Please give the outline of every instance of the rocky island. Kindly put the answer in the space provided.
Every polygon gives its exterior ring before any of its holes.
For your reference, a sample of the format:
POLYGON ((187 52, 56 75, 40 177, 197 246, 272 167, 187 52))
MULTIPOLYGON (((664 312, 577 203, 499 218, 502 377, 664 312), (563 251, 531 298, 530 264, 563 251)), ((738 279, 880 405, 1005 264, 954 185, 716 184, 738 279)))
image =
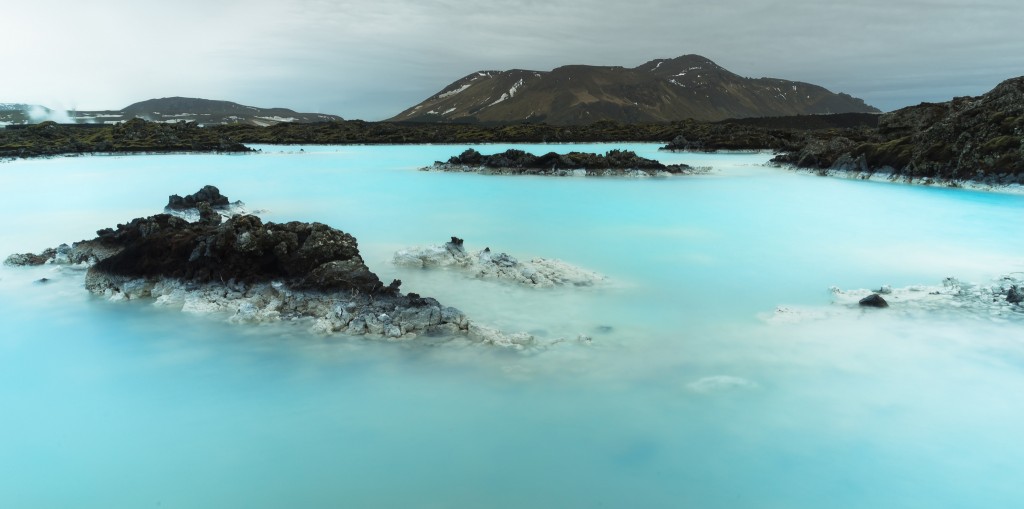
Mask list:
POLYGON ((471 148, 466 150, 458 156, 453 156, 446 162, 437 161, 433 166, 421 168, 425 171, 464 172, 474 172, 484 174, 511 175, 577 176, 615 176, 642 177, 705 173, 709 168, 694 168, 686 164, 665 165, 657 161, 641 157, 631 151, 612 150, 603 155, 591 153, 573 152, 562 154, 552 152, 539 156, 518 149, 510 149, 500 154, 484 155, 471 148))
POLYGON ((398 279, 386 285, 363 263, 354 236, 320 223, 265 223, 257 216, 241 214, 224 219, 212 206, 223 207, 227 201, 214 186, 208 186, 193 195, 169 198, 169 208, 193 203, 199 220, 191 221, 166 213, 142 218, 97 231, 98 237, 34 254, 13 254, 4 262, 9 265, 86 264, 85 287, 93 293, 114 301, 150 298, 160 305, 180 306, 183 311, 227 313, 234 322, 256 322, 298 318, 312 318, 314 331, 407 340, 421 337, 450 338, 462 336, 471 341, 518 348, 533 344, 534 337, 525 333, 507 334, 472 322, 459 310, 414 293, 402 294, 398 279))

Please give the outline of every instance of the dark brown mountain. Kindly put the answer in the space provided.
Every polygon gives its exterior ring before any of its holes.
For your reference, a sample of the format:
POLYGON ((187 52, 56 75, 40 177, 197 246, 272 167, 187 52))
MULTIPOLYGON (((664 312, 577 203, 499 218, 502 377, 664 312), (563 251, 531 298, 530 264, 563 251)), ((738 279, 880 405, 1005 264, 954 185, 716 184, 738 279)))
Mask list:
POLYGON ((407 122, 474 122, 489 123, 544 122, 551 124, 587 124, 601 120, 635 123, 664 122, 690 119, 713 121, 734 118, 879 111, 858 99, 842 93, 837 94, 812 84, 769 78, 752 79, 739 76, 698 55, 686 55, 677 58, 653 60, 635 68, 571 65, 544 72, 522 70, 477 72, 456 81, 428 99, 389 120, 407 122))

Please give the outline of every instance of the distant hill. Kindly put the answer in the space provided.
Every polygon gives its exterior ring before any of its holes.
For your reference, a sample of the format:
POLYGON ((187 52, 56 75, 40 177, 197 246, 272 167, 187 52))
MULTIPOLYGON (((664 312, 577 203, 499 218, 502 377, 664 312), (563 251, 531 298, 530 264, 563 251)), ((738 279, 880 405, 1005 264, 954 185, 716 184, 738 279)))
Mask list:
POLYGON ((546 72, 521 70, 476 72, 456 81, 419 104, 388 120, 399 122, 435 122, 498 123, 543 122, 551 124, 587 124, 601 120, 632 123, 665 122, 689 119, 713 121, 735 118, 840 113, 879 113, 877 109, 847 94, 835 93, 817 85, 771 78, 752 79, 739 76, 698 55, 685 55, 677 58, 653 60, 635 68, 569 65, 546 72))
POLYGON ((240 124, 259 126, 269 126, 285 122, 305 123, 343 120, 340 116, 315 113, 300 113, 284 108, 262 108, 238 104, 233 102, 195 98, 171 97, 138 102, 119 110, 85 111, 57 112, 41 106, 0 103, 0 124, 38 123, 47 120, 54 120, 60 123, 116 123, 135 118, 159 122, 173 122, 186 121, 206 125, 240 124))
POLYGON ((136 117, 154 121, 171 120, 188 120, 208 125, 237 123, 264 126, 272 125, 283 122, 291 122, 304 123, 343 120, 339 116, 315 113, 299 113, 287 108, 262 108, 243 105, 232 102, 194 98, 172 97, 137 102, 120 111, 128 118, 136 117))

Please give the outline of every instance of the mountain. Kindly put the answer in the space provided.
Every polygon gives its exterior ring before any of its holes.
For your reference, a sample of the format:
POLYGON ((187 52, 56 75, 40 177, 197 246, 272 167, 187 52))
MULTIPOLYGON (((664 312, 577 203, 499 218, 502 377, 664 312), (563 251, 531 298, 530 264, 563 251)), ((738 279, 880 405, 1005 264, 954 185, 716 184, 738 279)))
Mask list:
POLYGON ((170 97, 139 102, 128 106, 120 111, 128 118, 136 117, 154 121, 181 120, 195 121, 204 125, 221 124, 246 124, 264 126, 285 122, 293 122, 304 123, 343 120, 339 116, 315 113, 298 113, 290 109, 282 108, 261 108, 225 101, 178 97, 170 97))
POLYGON ((688 119, 711 121, 735 118, 857 112, 879 113, 877 109, 850 95, 833 93, 817 85, 771 78, 752 79, 739 76, 698 55, 685 55, 677 58, 653 60, 635 68, 568 65, 546 72, 520 70, 475 72, 449 85, 433 96, 390 119, 397 122, 479 122, 488 123, 545 122, 551 124, 588 124, 595 121, 608 120, 631 123, 664 122, 688 119))
POLYGON ((60 123, 112 124, 135 118, 159 122, 173 122, 186 121, 204 125, 239 124, 261 126, 267 126, 285 122, 302 123, 333 121, 342 121, 340 116, 315 113, 300 113, 284 108, 261 108, 224 101, 194 98, 172 97, 138 102, 119 110, 85 111, 55 111, 40 106, 4 103, 0 105, 0 124, 38 123, 47 120, 53 120, 60 123))

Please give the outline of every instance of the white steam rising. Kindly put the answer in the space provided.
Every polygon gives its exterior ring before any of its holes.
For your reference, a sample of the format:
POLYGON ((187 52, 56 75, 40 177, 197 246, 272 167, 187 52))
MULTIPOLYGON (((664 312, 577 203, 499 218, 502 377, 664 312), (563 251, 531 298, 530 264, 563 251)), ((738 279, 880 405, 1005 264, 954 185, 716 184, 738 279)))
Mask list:
POLYGON ((75 123, 73 112, 61 109, 56 109, 52 110, 41 106, 33 106, 26 112, 30 118, 32 123, 39 123, 47 121, 53 121, 59 123, 75 123))

